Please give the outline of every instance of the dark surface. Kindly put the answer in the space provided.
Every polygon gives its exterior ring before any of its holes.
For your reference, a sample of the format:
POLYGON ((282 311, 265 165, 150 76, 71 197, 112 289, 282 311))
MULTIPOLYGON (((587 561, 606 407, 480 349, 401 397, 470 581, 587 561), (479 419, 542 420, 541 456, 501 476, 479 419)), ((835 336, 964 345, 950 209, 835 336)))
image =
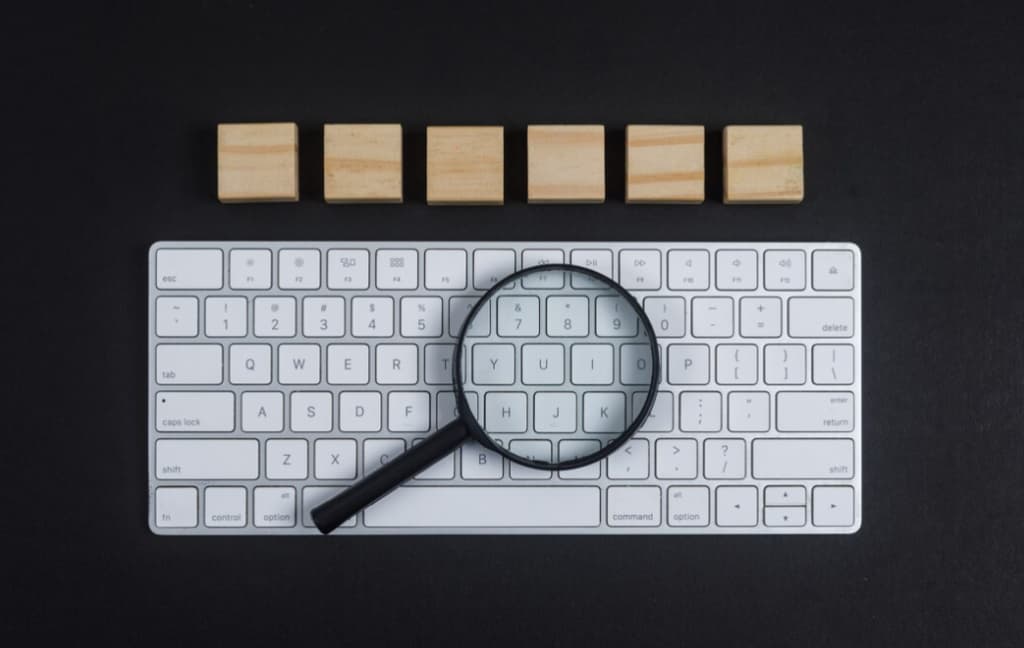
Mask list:
POLYGON ((658 9, 632 2, 605 9, 499 9, 480 1, 461 8, 373 3, 312 8, 242 2, 167 10, 86 2, 75 9, 37 5, 30 16, 5 8, 4 190, 6 283, 22 286, 5 319, 4 527, 4 636, 116 639, 118 643, 254 641, 304 646, 313 637, 339 644, 519 644, 1020 645, 1024 637, 1022 565, 1024 490, 1024 261, 1023 16, 927 3, 915 8, 787 9, 775 2, 744 12, 714 3, 658 9), (864 526, 851 537, 688 537, 158 538, 146 528, 146 247, 161 239, 347 239, 477 239, 850 240, 862 246, 864 267, 864 526), (301 125, 302 200, 299 204, 223 206, 215 201, 215 123, 222 121, 295 120, 301 125), (321 201, 320 124, 345 121, 402 121, 406 130, 406 205, 326 207, 321 201), (623 127, 630 122, 704 123, 708 128, 708 203, 697 207, 627 207, 622 203, 623 127), (720 131, 728 123, 802 123, 805 127, 807 200, 797 207, 728 207, 721 205, 720 131), (508 202, 504 208, 428 208, 424 204, 424 126, 447 123, 494 123, 507 125, 508 202), (533 122, 594 122, 608 124, 608 204, 597 206, 526 206, 524 125, 533 122))

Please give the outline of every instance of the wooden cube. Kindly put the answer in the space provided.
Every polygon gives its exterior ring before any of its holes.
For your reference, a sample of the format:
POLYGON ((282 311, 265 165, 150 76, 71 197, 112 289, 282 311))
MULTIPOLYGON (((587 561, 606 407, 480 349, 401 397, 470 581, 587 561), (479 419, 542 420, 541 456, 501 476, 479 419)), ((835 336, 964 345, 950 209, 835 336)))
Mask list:
POLYGON ((534 203, 570 202, 587 203, 600 203, 605 201, 604 125, 538 125, 528 127, 527 133, 528 175, 528 201, 534 203))
POLYGON ((724 179, 724 202, 732 204, 753 203, 800 203, 804 197, 802 125, 753 126, 726 126, 723 137, 724 179))
POLYGON ((350 203, 357 202, 380 203, 399 203, 403 201, 402 168, 402 128, 400 124, 324 124, 324 199, 330 203, 350 203))
POLYGON ((455 204, 498 205, 504 203, 504 129, 500 126, 429 126, 427 130, 427 203, 432 205, 455 204))
POLYGON ((221 202, 297 201, 299 197, 298 182, 298 131, 296 123, 238 123, 218 125, 218 197, 221 202))
POLYGON ((626 203, 703 203, 705 196, 705 135, 703 126, 665 125, 629 125, 626 129, 626 203))

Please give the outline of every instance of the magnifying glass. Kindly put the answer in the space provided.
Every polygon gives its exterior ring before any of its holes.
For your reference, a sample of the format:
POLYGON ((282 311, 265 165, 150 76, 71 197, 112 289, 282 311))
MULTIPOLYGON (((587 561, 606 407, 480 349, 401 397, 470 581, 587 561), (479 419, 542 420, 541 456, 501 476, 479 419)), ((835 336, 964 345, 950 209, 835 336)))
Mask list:
POLYGON ((655 402, 660 374, 658 349, 653 326, 636 299, 617 283, 592 269, 572 265, 554 264, 531 267, 509 275, 486 292, 467 314, 454 349, 453 380, 457 418, 310 512, 316 527, 325 535, 470 439, 520 465, 544 471, 567 471, 594 463, 617 450, 642 426, 655 402))

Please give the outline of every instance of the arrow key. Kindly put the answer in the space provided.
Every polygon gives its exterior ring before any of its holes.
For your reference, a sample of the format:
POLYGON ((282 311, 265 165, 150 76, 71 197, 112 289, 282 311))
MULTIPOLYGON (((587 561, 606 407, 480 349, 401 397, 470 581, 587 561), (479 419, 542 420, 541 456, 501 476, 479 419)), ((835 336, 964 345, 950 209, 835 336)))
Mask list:
POLYGON ((764 521, 765 525, 771 527, 804 526, 806 523, 806 509, 802 506, 771 506, 764 509, 764 521))
POLYGON ((764 502, 765 506, 798 506, 803 507, 806 503, 806 492, 804 486, 767 486, 764 490, 764 502))
POLYGON ((757 526, 758 518, 758 490, 756 486, 721 486, 716 489, 716 523, 722 527, 757 526))

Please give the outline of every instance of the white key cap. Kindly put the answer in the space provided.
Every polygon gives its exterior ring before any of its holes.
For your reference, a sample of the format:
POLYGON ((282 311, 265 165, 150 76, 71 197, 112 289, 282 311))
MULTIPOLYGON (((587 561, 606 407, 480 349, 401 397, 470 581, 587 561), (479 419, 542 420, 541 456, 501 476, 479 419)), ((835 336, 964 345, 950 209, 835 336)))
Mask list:
POLYGON ((514 433, 525 432, 527 428, 527 395, 523 392, 487 392, 484 398, 484 426, 488 433, 514 433))
POLYGON ((503 478, 503 457, 475 442, 468 442, 461 447, 461 458, 462 478, 470 480, 489 480, 503 478))
MULTIPOLYGON (((315 525, 311 516, 311 510, 342 492, 345 489, 334 486, 312 486, 302 488, 302 524, 306 527, 314 527, 315 525)), ((340 525, 343 528, 356 527, 358 516, 352 516, 340 525)))
POLYGON ((473 287, 478 290, 487 290, 515 271, 516 253, 512 250, 475 250, 473 256, 473 287))
POLYGON ((221 384, 223 370, 222 347, 216 344, 158 344, 155 349, 156 383, 163 385, 198 385, 221 384))
MULTIPOLYGON (((472 297, 452 297, 449 301, 449 334, 454 338, 458 338, 466 318, 480 299, 472 297)), ((480 337, 490 335, 490 306, 489 302, 482 306, 481 310, 475 315, 467 332, 467 337, 480 337)))
POLYGON ((600 525, 600 489, 595 486, 533 486, 521 484, 514 486, 404 486, 365 509, 364 522, 367 527, 580 527, 591 527, 600 525))
POLYGON ((607 488, 607 524, 612 527, 659 526, 661 522, 661 489, 657 486, 613 486, 607 488))
POLYGON ((332 249, 327 252, 327 284, 329 289, 336 290, 364 290, 369 288, 369 251, 358 249, 332 249))
POLYGON ((430 430, 430 394, 426 392, 389 392, 388 397, 388 430, 395 432, 424 432, 430 430))
POLYGON ((639 329, 639 320, 633 308, 623 299, 619 297, 601 296, 596 298, 595 323, 596 335, 603 337, 635 337, 639 329))
MULTIPOLYGON (((418 480, 447 480, 454 479, 455 475, 455 453, 453 452, 441 458, 414 476, 413 479, 418 480)), ((421 442, 423 439, 415 439, 412 444, 414 446, 421 442)))
POLYGON ((357 472, 356 456, 357 452, 356 441, 351 439, 317 439, 314 444, 315 463, 314 474, 316 479, 323 480, 346 480, 355 479, 357 472))
POLYGON ((439 297, 403 297, 400 302, 400 308, 401 336, 406 337, 440 337, 443 331, 442 322, 443 300, 439 297))
POLYGON ((394 305, 391 297, 355 297, 351 299, 352 317, 352 335, 359 337, 392 337, 394 330, 394 305))
POLYGON ((497 299, 497 334, 502 337, 535 337, 539 335, 539 322, 540 300, 535 296, 502 296, 497 299))
POLYGON ((338 397, 339 403, 339 429, 343 432, 375 432, 381 430, 382 420, 381 412, 382 406, 381 394, 377 392, 341 392, 338 397))
POLYGON ((247 524, 247 493, 245 487, 207 487, 204 492, 204 525, 212 528, 243 527, 247 524))
POLYGON ((237 290, 262 290, 269 289, 272 284, 272 256, 270 250, 260 249, 235 249, 230 252, 229 268, 230 288, 237 290))
POLYGON ((848 338, 854 335, 854 303, 852 298, 794 298, 789 299, 788 306, 789 336, 796 338, 848 338))
POLYGON ((755 439, 752 445, 752 474, 755 479, 852 479, 854 475, 854 442, 850 439, 804 439, 755 439))
POLYGON ((722 397, 720 392, 685 392, 680 395, 680 429, 685 432, 717 432, 721 430, 722 416, 722 397))
POLYGON ((195 289, 199 290, 220 289, 223 285, 223 258, 221 250, 197 249, 161 249, 156 251, 156 284, 158 289, 173 290, 195 289))
POLYGON ((156 322, 156 335, 160 337, 194 337, 198 335, 198 299, 194 297, 158 297, 155 304, 156 322))
POLYGON ((770 396, 768 392, 730 392, 728 398, 728 427, 731 432, 768 432, 770 425, 770 396))
POLYGON ((155 522, 157 527, 166 528, 177 528, 196 527, 198 523, 198 492, 196 488, 190 487, 160 487, 155 490, 155 522))
POLYGON ((571 362, 571 383, 578 385, 611 385, 614 379, 614 347, 609 344, 573 344, 570 350, 571 362))
POLYGON ((467 253, 463 250, 446 250, 433 249, 425 251, 425 287, 430 290, 465 290, 467 282, 467 253))
POLYGON ((418 383, 418 357, 419 347, 411 344, 381 344, 376 347, 376 383, 381 384, 394 384, 411 385, 418 383))
MULTIPOLYGON (((546 440, 512 440, 509 446, 511 452, 517 456, 535 461, 552 462, 552 444, 546 440)), ((510 463, 510 479, 539 480, 551 479, 552 471, 540 470, 514 463, 510 463)))
POLYGON ((852 432, 854 423, 854 394, 850 392, 777 392, 777 416, 776 426, 779 432, 852 432))
POLYGON ((764 506, 803 507, 806 503, 806 489, 802 486, 766 486, 764 490, 764 506))
POLYGON ((332 394, 328 392, 292 392, 290 398, 290 429, 294 432, 330 432, 333 428, 333 413, 332 394))
MULTIPOLYGON (((570 254, 571 264, 591 270, 610 278, 614 278, 612 267, 613 256, 611 250, 589 249, 573 249, 570 254)), ((572 278, 572 287, 585 289, 594 288, 604 288, 604 284, 576 274, 572 278)))
POLYGON ((279 382, 284 385, 297 384, 317 384, 321 381, 320 360, 320 346, 312 344, 281 344, 278 348, 278 364, 279 382))
POLYGON ((716 287, 720 290, 753 290, 757 288, 757 253, 753 250, 719 250, 716 254, 716 287))
POLYGON ((854 347, 850 345, 823 345, 813 346, 813 380, 814 384, 831 385, 851 385, 854 380, 854 347))
POLYGON ((710 497, 709 488, 702 486, 673 486, 668 489, 668 525, 676 527, 705 527, 710 525, 709 505, 710 497))
POLYGON ((685 479, 697 479, 697 472, 698 450, 697 441, 693 439, 672 439, 659 439, 656 443, 656 475, 658 479, 672 480, 685 479))
POLYGON ((716 380, 719 384, 728 385, 749 385, 756 384, 758 377, 758 369, 757 362, 758 350, 756 345, 731 345, 721 344, 716 347, 716 380))
POLYGON ((305 297, 303 301, 303 334, 307 337, 342 337, 345 332, 345 308, 344 299, 339 297, 305 297))
MULTIPOLYGON (((555 249, 539 249, 535 250, 524 250, 522 257, 522 269, 540 265, 559 264, 564 263, 564 251, 555 249)), ((564 273, 560 272, 549 273, 542 272, 529 275, 522 280, 522 284, 525 289, 560 289, 564 287, 564 273)))
POLYGON ((710 259, 709 252, 705 250, 671 250, 668 254, 668 270, 667 274, 669 288, 673 290, 706 290, 710 287, 709 274, 709 267, 710 259))
POLYGON ((746 475, 746 464, 745 443, 743 439, 724 439, 707 439, 704 443, 704 471, 706 479, 743 479, 746 475))
POLYGON ((279 432, 283 430, 283 419, 284 400, 282 392, 244 392, 241 396, 241 429, 246 432, 279 432))
POLYGON ((294 527, 296 522, 296 496, 294 487, 255 487, 253 491, 253 524, 257 527, 294 527))
MULTIPOLYGON (((597 440, 583 440, 570 439, 558 441, 558 461, 563 462, 591 456, 600 451, 601 443, 597 440)), ((596 462, 576 468, 567 470, 561 470, 557 473, 561 479, 579 480, 584 479, 599 479, 601 471, 601 462, 596 462)))
MULTIPOLYGON (((452 363, 455 346, 451 344, 427 344, 424 351, 425 356, 424 365, 425 383, 433 385, 451 385, 453 381, 453 367, 452 363)), ((465 366, 465 356, 463 356, 463 369, 465 366)))
POLYGON ((307 479, 307 442, 303 439, 273 439, 266 442, 266 470, 265 474, 268 479, 307 479))
POLYGON ((805 253, 800 250, 771 250, 764 253, 764 282, 766 290, 803 290, 805 286, 805 253))
POLYGON ((656 290, 661 288, 661 263, 660 250, 622 250, 619 255, 620 283, 623 287, 629 290, 656 290))
POLYGON ((731 337, 733 333, 733 302, 732 298, 710 297, 704 298, 693 298, 691 302, 691 319, 692 333, 694 337, 731 337))
POLYGON ((806 383, 806 348, 802 345, 764 345, 764 383, 770 385, 799 385, 806 383))
POLYGON ((609 479, 647 479, 649 475, 649 445, 647 439, 633 439, 629 440, 607 458, 607 474, 609 479))
POLYGON ((625 394, 618 392, 586 392, 583 399, 583 428, 585 432, 620 434, 626 429, 626 401, 625 394))
POLYGON ((210 337, 244 337, 247 333, 247 300, 243 297, 208 297, 205 303, 205 336, 210 337))
POLYGON ((279 254, 278 275, 278 284, 281 289, 310 290, 319 289, 321 281, 320 272, 320 251, 313 249, 304 249, 300 250, 281 250, 279 254))
POLYGON ((710 383, 710 348, 706 345, 673 344, 668 346, 668 363, 667 376, 669 384, 678 385, 702 385, 710 383))
POLYGON ((812 521, 814 526, 831 526, 835 527, 854 526, 854 488, 849 486, 815 486, 812 495, 813 510, 812 521))
POLYGON ((764 508, 764 520, 765 526, 772 527, 800 527, 806 525, 806 511, 805 507, 772 506, 764 508))
POLYGON ((173 480, 233 480, 256 479, 259 475, 259 441, 255 439, 158 439, 155 443, 155 473, 158 479, 173 480))
POLYGON ((296 330, 296 303, 293 297, 258 297, 253 300, 253 329, 255 337, 294 337, 296 330))
POLYGON ((559 297, 553 297, 546 298, 546 325, 547 335, 551 337, 586 337, 589 333, 589 298, 583 296, 559 297))
POLYGON ((327 346, 327 383, 334 385, 364 385, 369 383, 369 346, 360 344, 335 344, 327 346))
POLYGON ((230 361, 230 383, 235 384, 269 384, 271 380, 271 346, 264 344, 236 344, 231 346, 229 351, 230 361))
POLYGON ((369 474, 401 454, 405 451, 405 441, 401 439, 368 439, 363 443, 364 455, 363 466, 364 474, 369 474))
POLYGON ((620 383, 627 385, 650 385, 653 371, 651 365, 651 347, 647 344, 624 344, 619 347, 620 361, 620 383))
POLYGON ((854 256, 852 251, 844 250, 815 250, 812 254, 812 282, 814 290, 841 291, 854 289, 854 256))
POLYGON ((716 489, 716 525, 725 527, 748 526, 756 526, 758 519, 757 486, 721 486, 716 489))
POLYGON ((684 337, 686 331, 685 318, 685 299, 677 297, 647 297, 643 303, 644 309, 654 328, 656 335, 660 338, 684 337))
POLYGON ((234 430, 234 394, 230 392, 157 392, 155 396, 156 430, 163 432, 230 432, 234 430))
POLYGON ((560 385, 564 383, 564 361, 565 347, 560 344, 524 344, 522 348, 522 365, 521 372, 523 385, 560 385))
POLYGON ((376 287, 381 290, 412 290, 418 288, 418 254, 416 250, 381 249, 376 252, 376 287))
MULTIPOLYGON (((656 396, 654 404, 640 431, 645 432, 669 432, 673 430, 674 420, 673 412, 674 406, 674 399, 671 392, 659 391, 656 396)), ((647 392, 635 392, 633 396, 633 417, 637 416, 647 396, 647 392)))
POLYGON ((572 392, 535 392, 534 397, 534 428, 537 432, 548 433, 570 433, 576 431, 576 394, 572 392))
POLYGON ((782 303, 780 298, 772 297, 746 297, 740 299, 740 336, 751 338, 769 338, 780 337, 782 333, 782 303))
POLYGON ((471 349, 473 370, 472 379, 473 383, 480 385, 510 385, 515 383, 515 346, 510 344, 474 344, 471 349))

